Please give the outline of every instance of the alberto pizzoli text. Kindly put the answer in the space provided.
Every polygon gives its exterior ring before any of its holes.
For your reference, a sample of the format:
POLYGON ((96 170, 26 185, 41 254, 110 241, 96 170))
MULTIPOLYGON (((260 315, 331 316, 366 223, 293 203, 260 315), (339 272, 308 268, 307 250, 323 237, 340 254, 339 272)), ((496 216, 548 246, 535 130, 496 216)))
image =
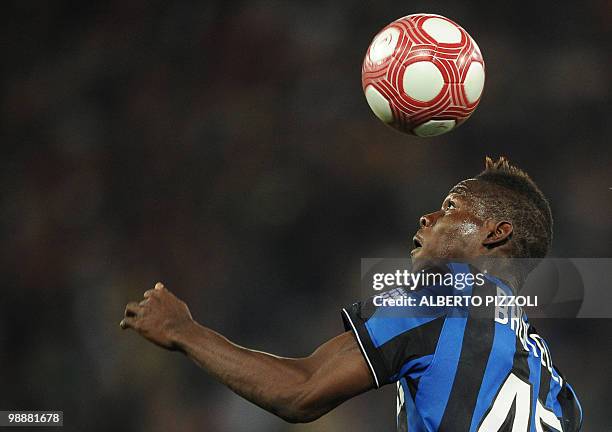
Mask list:
POLYGON ((468 307, 472 306, 477 307, 484 306, 507 307, 538 307, 538 301, 537 296, 494 296, 490 295, 486 296, 471 296, 451 295, 425 296, 417 298, 405 295, 394 297, 390 297, 383 295, 378 295, 373 297, 373 304, 377 307, 468 307))

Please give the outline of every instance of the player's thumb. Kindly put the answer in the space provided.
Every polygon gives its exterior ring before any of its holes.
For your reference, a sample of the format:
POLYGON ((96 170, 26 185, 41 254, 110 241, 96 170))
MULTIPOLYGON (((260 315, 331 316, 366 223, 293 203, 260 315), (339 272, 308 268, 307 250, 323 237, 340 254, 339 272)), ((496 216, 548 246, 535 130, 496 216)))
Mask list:
POLYGON ((155 289, 157 290, 161 290, 165 289, 165 287, 162 282, 157 282, 155 285, 155 289))

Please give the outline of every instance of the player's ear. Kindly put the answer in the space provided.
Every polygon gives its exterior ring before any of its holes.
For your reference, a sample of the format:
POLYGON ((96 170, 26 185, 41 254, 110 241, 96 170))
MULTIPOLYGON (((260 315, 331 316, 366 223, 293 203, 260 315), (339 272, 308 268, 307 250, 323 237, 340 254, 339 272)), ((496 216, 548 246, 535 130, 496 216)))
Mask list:
POLYGON ((490 249, 506 244, 509 240, 513 232, 513 226, 511 222, 507 221, 499 221, 489 220, 485 222, 485 226, 487 234, 482 244, 486 247, 490 249))

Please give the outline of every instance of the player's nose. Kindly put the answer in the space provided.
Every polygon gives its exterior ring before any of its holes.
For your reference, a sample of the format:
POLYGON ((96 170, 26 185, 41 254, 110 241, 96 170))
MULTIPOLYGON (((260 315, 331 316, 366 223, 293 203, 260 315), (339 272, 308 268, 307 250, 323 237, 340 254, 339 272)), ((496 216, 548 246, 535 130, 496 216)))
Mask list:
POLYGON ((419 221, 421 227, 432 227, 435 223, 437 219, 437 212, 433 212, 435 213, 431 213, 421 216, 421 217, 419 221))

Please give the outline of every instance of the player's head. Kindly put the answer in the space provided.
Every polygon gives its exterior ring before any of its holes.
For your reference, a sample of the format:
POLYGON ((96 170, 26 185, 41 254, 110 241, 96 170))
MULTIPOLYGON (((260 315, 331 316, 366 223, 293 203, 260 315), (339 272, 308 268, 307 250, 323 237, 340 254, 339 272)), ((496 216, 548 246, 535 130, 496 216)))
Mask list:
POLYGON ((412 253, 412 257, 469 259, 484 256, 522 258, 542 258, 547 254, 552 240, 552 214, 548 202, 538 187, 524 171, 512 165, 503 156, 495 161, 487 156, 485 164, 485 170, 475 177, 461 182, 452 188, 442 204, 441 209, 420 217, 420 227, 414 239, 415 248, 412 253))

